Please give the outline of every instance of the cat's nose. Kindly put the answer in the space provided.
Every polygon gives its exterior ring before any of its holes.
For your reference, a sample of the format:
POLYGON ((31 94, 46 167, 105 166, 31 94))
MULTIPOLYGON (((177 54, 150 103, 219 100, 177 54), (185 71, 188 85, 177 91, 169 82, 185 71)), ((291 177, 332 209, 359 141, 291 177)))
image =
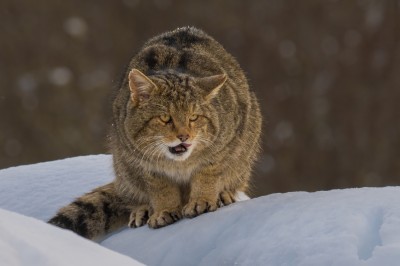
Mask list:
POLYGON ((188 138, 189 140, 189 135, 187 134, 180 134, 176 137, 182 142, 185 142, 188 138))

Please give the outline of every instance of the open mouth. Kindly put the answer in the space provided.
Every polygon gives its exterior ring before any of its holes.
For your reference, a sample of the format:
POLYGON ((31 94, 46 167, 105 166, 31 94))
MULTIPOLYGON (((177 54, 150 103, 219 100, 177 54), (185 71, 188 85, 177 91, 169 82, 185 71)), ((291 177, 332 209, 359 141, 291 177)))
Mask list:
POLYGON ((169 147, 169 150, 172 154, 177 155, 181 155, 185 153, 191 145, 192 144, 182 143, 178 145, 173 147, 169 147))

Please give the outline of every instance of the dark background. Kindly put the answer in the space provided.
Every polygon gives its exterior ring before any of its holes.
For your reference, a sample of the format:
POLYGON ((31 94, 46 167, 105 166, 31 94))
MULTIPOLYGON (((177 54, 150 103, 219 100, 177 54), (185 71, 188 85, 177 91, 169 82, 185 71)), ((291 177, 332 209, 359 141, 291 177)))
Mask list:
POLYGON ((116 85, 125 66, 148 38, 160 33, 180 26, 191 25, 201 28, 217 39, 241 64, 259 98, 264 116, 263 152, 255 171, 254 194, 303 190, 310 191, 350 187, 400 185, 400 2, 364 0, 323 1, 319 0, 219 1, 132 0, 114 1, 3 0, 0 5, 0 168, 81 155, 103 153, 107 151, 105 141, 111 113, 110 102, 112 88, 116 85))

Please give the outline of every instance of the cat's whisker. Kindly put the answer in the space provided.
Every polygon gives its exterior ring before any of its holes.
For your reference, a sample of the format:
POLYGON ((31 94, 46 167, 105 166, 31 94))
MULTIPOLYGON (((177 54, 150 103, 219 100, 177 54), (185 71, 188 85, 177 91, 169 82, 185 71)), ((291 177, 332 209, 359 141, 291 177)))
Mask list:
MULTIPOLYGON (((213 151, 211 152, 215 153, 217 152, 215 146, 212 141, 209 140, 205 138, 199 137, 198 136, 198 141, 201 142, 208 144, 208 147, 213 151)), ((235 171, 235 169, 233 169, 233 167, 228 164, 226 165, 224 165, 232 171, 235 171)), ((204 158, 207 162, 212 163, 211 161, 206 158, 204 158)))
POLYGON ((155 156, 160 149, 161 151, 160 147, 165 146, 163 145, 165 144, 160 141, 158 141, 158 142, 154 144, 153 150, 152 154, 151 152, 148 157, 151 158, 155 157, 155 156))
POLYGON ((160 147, 166 145, 161 141, 162 137, 161 136, 157 136, 152 138, 156 140, 156 141, 150 143, 144 147, 144 151, 145 150, 140 160, 140 163, 147 159, 148 161, 152 161, 152 158, 156 153, 159 148, 160 147))
POLYGON ((197 139, 195 140, 197 140, 202 143, 205 144, 210 147, 213 147, 214 145, 212 141, 206 138, 199 136, 195 138, 197 139))
POLYGON ((156 141, 162 138, 162 136, 151 136, 153 137, 148 137, 140 139, 136 142, 136 151, 137 151, 142 154, 146 152, 147 151, 146 149, 150 146, 148 145, 152 145, 154 142, 150 140, 154 140, 156 141), (144 152, 141 150, 145 150, 144 152))
POLYGON ((154 149, 154 143, 152 142, 150 143, 149 143, 142 149, 145 150, 142 155, 142 156, 139 161, 140 163, 141 165, 142 163, 145 159, 146 158, 146 154, 147 154, 154 149))
POLYGON ((161 147, 161 148, 158 149, 158 154, 156 160, 156 165, 157 169, 161 169, 159 167, 159 163, 160 157, 164 152, 164 150, 162 148, 163 144, 161 147))
POLYGON ((140 150, 143 145, 147 145, 148 139, 144 138, 142 139, 140 139, 136 142, 135 143, 134 147, 135 151, 139 152, 140 154, 140 150))

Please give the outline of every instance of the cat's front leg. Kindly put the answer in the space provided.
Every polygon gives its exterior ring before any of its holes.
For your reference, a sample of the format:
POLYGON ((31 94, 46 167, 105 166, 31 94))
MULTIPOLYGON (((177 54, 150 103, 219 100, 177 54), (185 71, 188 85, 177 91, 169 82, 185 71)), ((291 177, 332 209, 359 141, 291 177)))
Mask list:
POLYGON ((218 193, 212 195, 206 196, 205 195, 199 196, 192 196, 188 203, 184 206, 183 211, 183 215, 188 218, 192 218, 206 212, 210 212, 214 211, 219 207, 230 205, 236 201, 234 194, 230 191, 226 190, 220 192, 215 201, 214 195, 218 195, 218 193))
POLYGON ((132 228, 135 228, 140 227, 146 224, 150 216, 152 215, 153 211, 150 205, 149 204, 145 204, 133 208, 130 215, 128 226, 132 228))
POLYGON ((150 200, 150 204, 153 211, 148 220, 147 223, 150 227, 156 229, 174 223, 182 218, 182 213, 181 194, 180 190, 178 186, 166 180, 161 178, 157 178, 151 182, 150 200))
POLYGON ((181 219, 182 217, 181 212, 181 208, 168 208, 154 213, 149 219, 147 223, 148 223, 149 227, 155 229, 160 228, 173 223, 181 219))
POLYGON ((190 194, 188 203, 184 206, 182 212, 184 216, 188 218, 192 218, 206 212, 211 212, 217 210, 222 200, 220 197, 220 192, 219 183, 220 177, 214 174, 210 171, 200 173, 192 178, 191 183, 190 190, 190 194))
POLYGON ((232 192, 227 190, 223 190, 219 195, 219 200, 220 206, 226 206, 231 204, 235 202, 236 201, 235 197, 235 193, 232 192))

